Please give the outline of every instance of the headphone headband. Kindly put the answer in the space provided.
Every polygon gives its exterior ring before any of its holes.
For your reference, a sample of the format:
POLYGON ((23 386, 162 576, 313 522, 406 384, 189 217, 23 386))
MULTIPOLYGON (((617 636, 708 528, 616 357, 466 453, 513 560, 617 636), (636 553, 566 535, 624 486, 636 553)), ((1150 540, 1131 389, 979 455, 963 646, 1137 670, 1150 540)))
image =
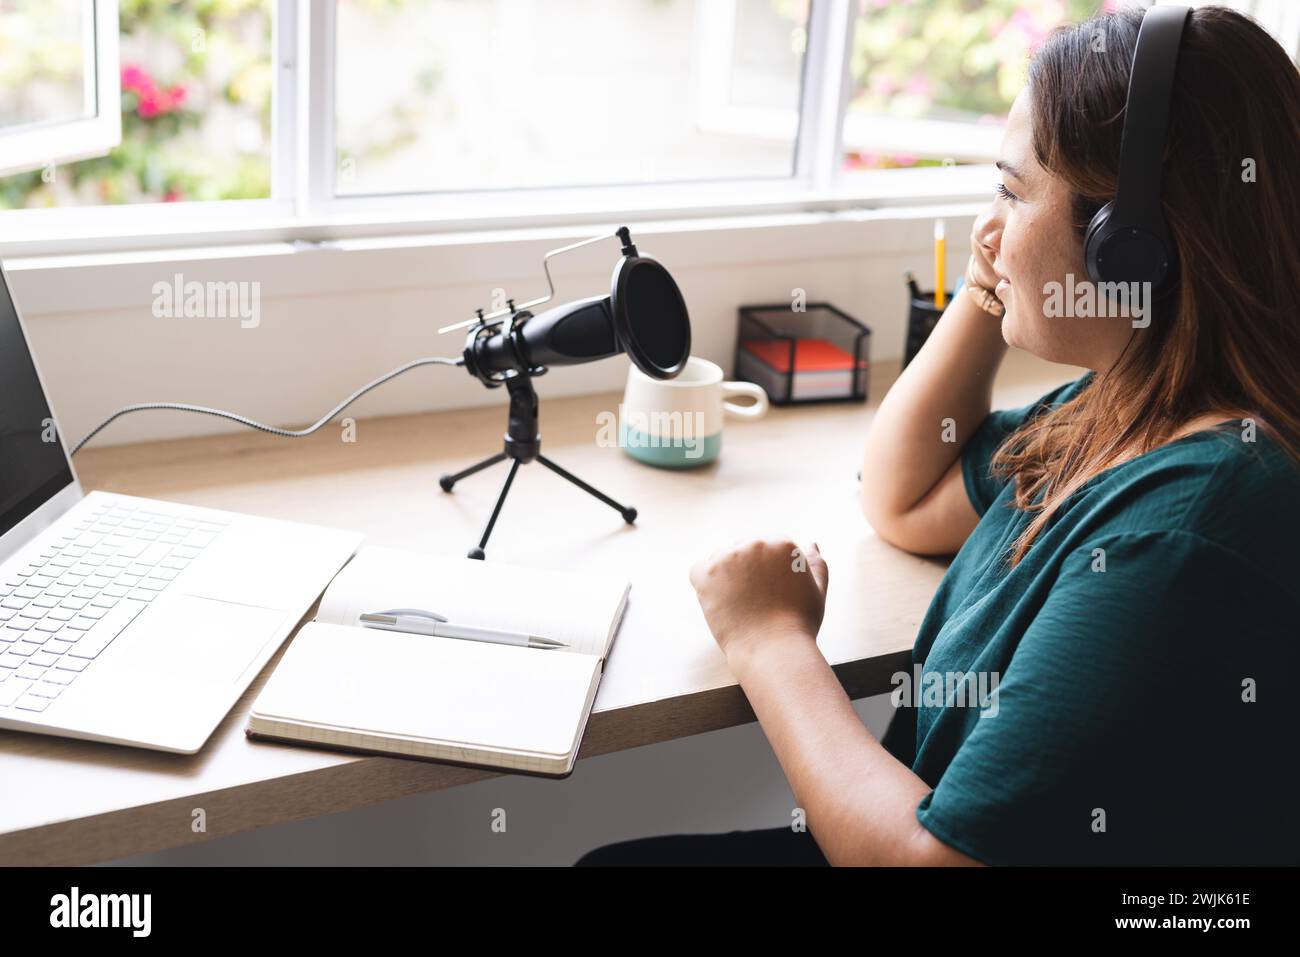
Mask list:
POLYGON ((1189 7, 1151 7, 1145 13, 1136 43, 1126 103, 1117 191, 1112 218, 1123 224, 1134 225, 1163 220, 1160 203, 1162 154, 1167 132, 1178 53, 1185 24, 1191 12, 1189 7))
POLYGON ((1134 51, 1126 102, 1116 198, 1101 209, 1091 221, 1085 239, 1085 254, 1089 276, 1096 282, 1150 282, 1156 296, 1171 289, 1177 274, 1177 253, 1164 218, 1161 201, 1163 151, 1167 133, 1178 54, 1184 29, 1192 11, 1189 7, 1159 6, 1145 10, 1134 51))

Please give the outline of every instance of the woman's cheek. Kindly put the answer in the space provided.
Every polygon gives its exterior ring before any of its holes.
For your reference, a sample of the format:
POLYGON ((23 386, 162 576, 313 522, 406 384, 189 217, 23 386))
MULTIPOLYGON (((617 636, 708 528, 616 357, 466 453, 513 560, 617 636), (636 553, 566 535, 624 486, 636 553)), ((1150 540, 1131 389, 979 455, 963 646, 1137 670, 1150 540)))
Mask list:
POLYGON ((1008 342, 1016 346, 1018 342, 1008 337, 1014 335, 1018 341, 1024 336, 1017 334, 1017 330, 1023 323, 1022 314, 1027 304, 1025 301, 1028 290, 1026 277, 1024 276, 1016 244, 1007 242, 1005 238, 1000 250, 1001 256, 1000 269, 1009 279, 1009 286, 1004 288, 1002 297, 1005 307, 1003 330, 1008 342))
POLYGON ((1044 328, 1043 315, 1043 291, 1036 272, 1026 269, 1024 263, 1017 263, 1013 258, 1006 258, 1002 269, 1012 279, 1006 300, 1007 307, 1003 324, 1003 337, 1010 345, 1036 353, 1041 349, 1044 339, 1050 331, 1044 328))

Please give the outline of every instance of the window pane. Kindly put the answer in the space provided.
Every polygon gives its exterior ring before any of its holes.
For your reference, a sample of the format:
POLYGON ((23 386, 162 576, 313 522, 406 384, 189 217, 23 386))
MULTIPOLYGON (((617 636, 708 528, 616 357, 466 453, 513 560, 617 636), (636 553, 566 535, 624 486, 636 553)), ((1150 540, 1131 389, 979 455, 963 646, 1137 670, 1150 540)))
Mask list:
POLYGON ((979 3, 949 0, 859 0, 859 14, 853 38, 850 99, 844 128, 845 168, 884 168, 992 161, 1000 141, 1001 123, 1024 82, 1028 58, 1054 26, 1121 5, 1113 0, 987 0, 979 3))
POLYGON ((86 65, 93 62, 93 27, 89 5, 80 0, 0 0, 0 127, 10 128, 93 117, 96 108, 93 77, 87 77, 86 65))
POLYGON ((337 4, 336 110, 337 190, 341 195, 636 183, 793 175, 808 0, 341 0, 337 4))
MULTIPOLYGON (((270 197, 271 168, 272 0, 120 0, 120 32, 122 142, 106 156, 0 178, 0 209, 258 198, 270 197)), ((6 15, 0 38, 20 29, 52 38, 64 35, 51 21, 48 0, 19 3, 0 1, 6 15)), ((0 40, 0 69, 8 82, 11 67, 0 40)))

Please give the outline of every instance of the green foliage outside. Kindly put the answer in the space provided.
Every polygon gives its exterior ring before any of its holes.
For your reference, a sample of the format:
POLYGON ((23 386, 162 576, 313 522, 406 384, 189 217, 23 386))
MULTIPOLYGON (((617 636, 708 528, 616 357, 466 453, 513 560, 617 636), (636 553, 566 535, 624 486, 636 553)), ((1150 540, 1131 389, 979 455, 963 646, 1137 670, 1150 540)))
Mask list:
POLYGON ((0 208, 33 208, 77 205, 266 198, 271 194, 271 0, 120 0, 122 142, 106 156, 0 178, 0 208))
MULTIPOLYGON (((1023 84, 1028 58, 1057 24, 1083 19, 1117 4, 1095 0, 859 0, 861 14, 854 31, 850 70, 853 83, 849 110, 866 114, 937 119, 996 122, 1004 116, 1023 84)), ((850 156, 850 167, 938 166, 940 158, 864 154, 850 156)))

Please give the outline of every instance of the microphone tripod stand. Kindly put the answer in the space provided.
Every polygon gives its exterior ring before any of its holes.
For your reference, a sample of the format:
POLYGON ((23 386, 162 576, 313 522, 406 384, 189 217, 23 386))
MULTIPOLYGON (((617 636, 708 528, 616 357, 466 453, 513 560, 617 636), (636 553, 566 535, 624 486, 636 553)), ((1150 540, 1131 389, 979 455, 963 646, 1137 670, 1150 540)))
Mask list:
POLYGON ((508 374, 504 382, 510 396, 507 431, 504 437, 504 451, 489 457, 457 473, 440 477, 439 484, 443 491, 450 492, 458 481, 510 458, 511 465, 497 500, 477 546, 469 550, 468 558, 484 560, 486 546, 519 467, 534 460, 602 502, 617 510, 628 524, 633 524, 637 516, 636 509, 619 503, 558 465, 540 452, 541 437, 538 428, 538 397, 532 385, 530 372, 516 370, 508 374))
POLYGON ((626 353, 635 365, 652 378, 667 379, 680 373, 690 355, 690 326, 685 300, 666 269, 651 257, 639 254, 626 225, 611 234, 593 237, 548 252, 543 259, 549 294, 518 305, 508 298, 505 307, 485 315, 482 309, 475 310, 476 318, 442 327, 440 333, 468 327, 462 362, 467 371, 488 388, 506 387, 509 394, 508 424, 503 451, 454 474, 440 476, 439 485, 448 494, 460 480, 510 458, 512 464, 477 546, 469 550, 468 558, 484 560, 486 546, 520 466, 535 461, 620 513, 627 524, 636 522, 637 509, 619 503, 541 454, 538 424, 538 398, 531 380, 546 373, 548 365, 574 365, 626 353), (622 256, 614 268, 609 296, 593 296, 534 315, 528 309, 549 301, 555 294, 548 263, 551 257, 611 238, 620 240, 622 256))

